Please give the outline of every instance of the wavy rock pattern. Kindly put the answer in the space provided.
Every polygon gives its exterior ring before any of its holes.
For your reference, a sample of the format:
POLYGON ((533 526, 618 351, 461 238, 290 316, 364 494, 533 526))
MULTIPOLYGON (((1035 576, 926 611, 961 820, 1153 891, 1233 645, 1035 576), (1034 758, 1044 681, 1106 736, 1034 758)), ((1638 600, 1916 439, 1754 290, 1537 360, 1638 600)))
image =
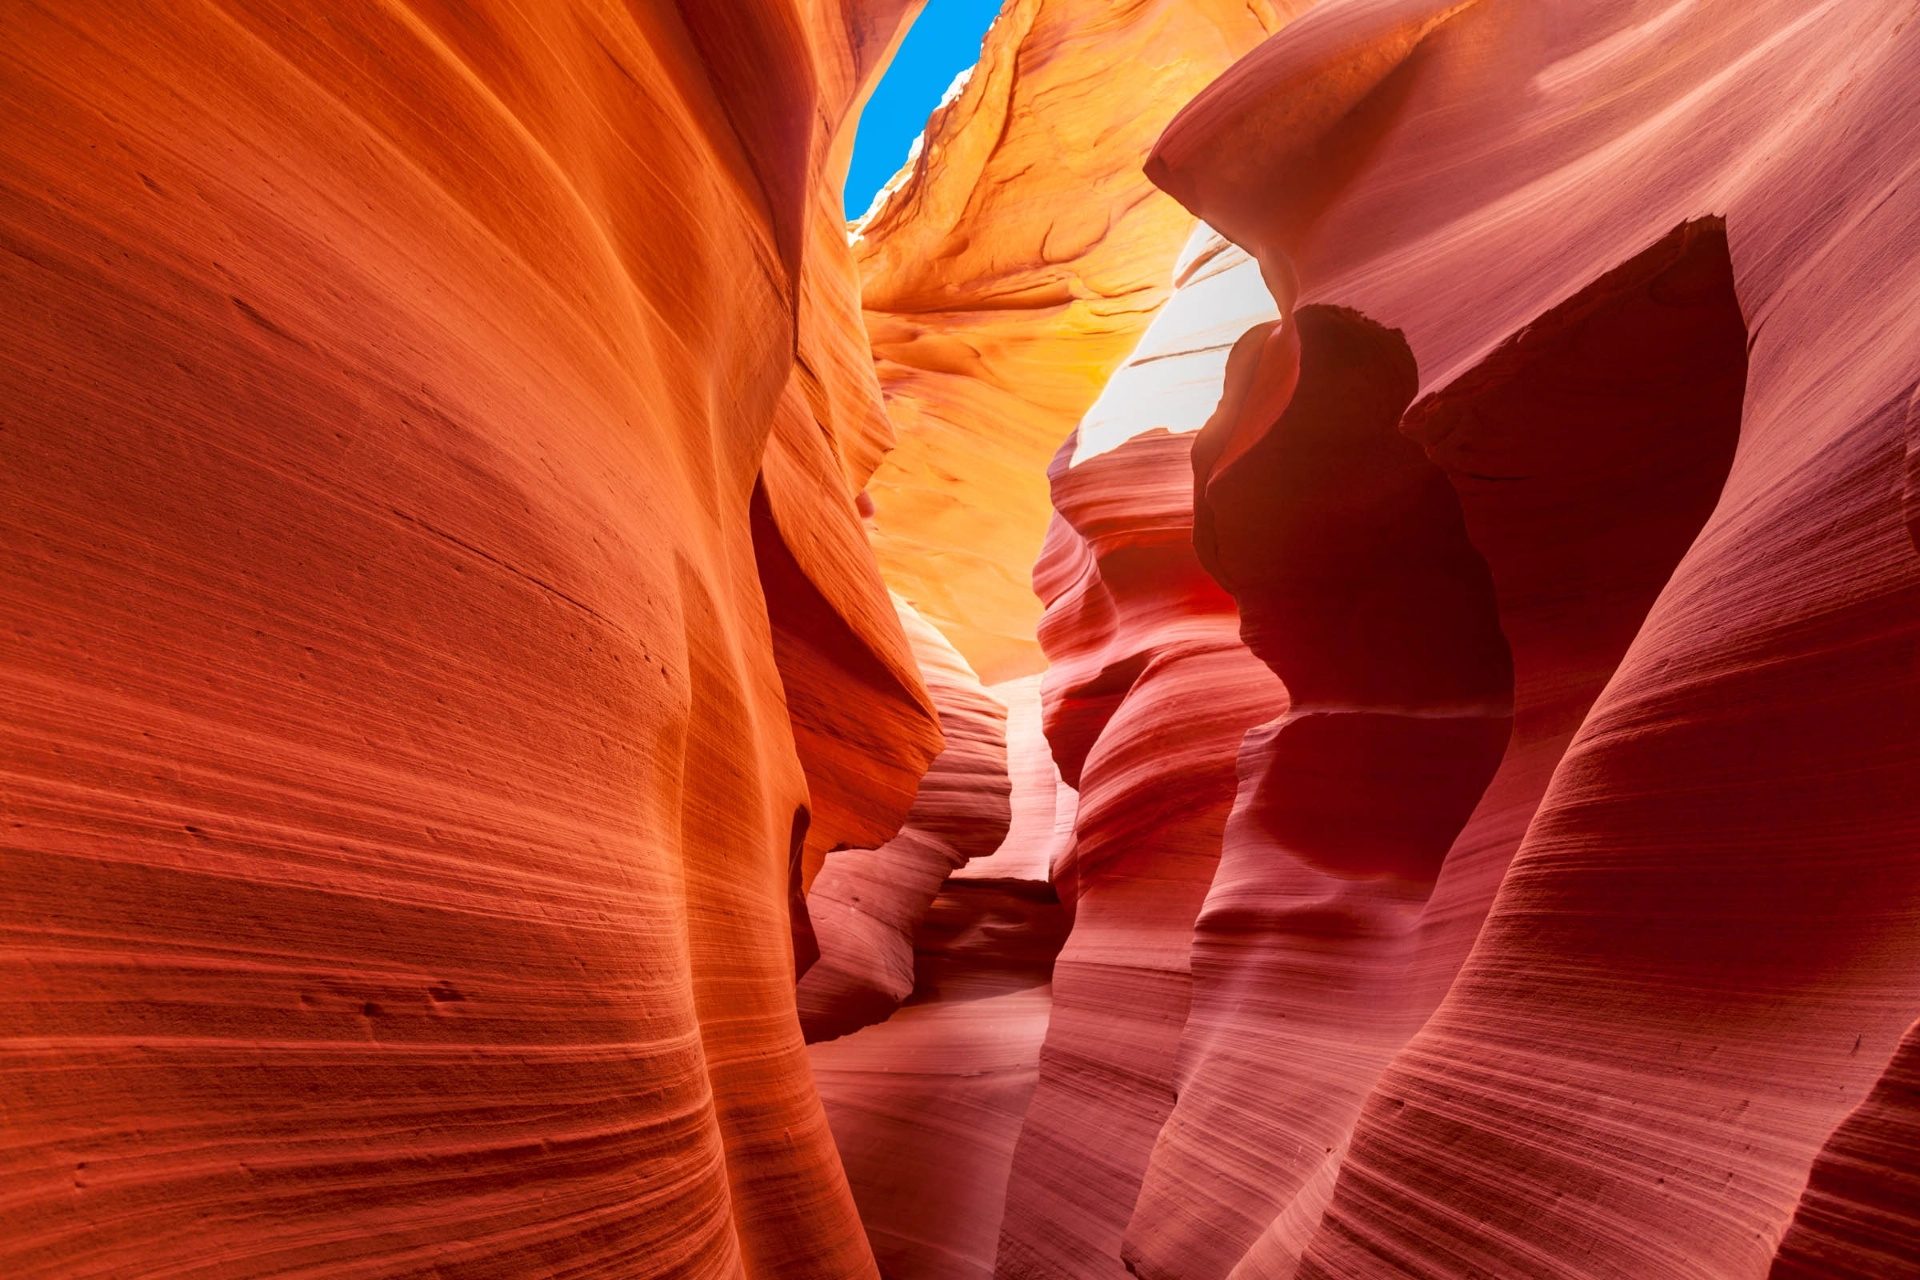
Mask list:
MULTIPOLYGON (((1048 603, 1041 634, 1052 664, 1044 683, 1045 728, 1063 779, 1079 790, 1073 844, 1054 868, 1054 883, 1074 913, 1073 930, 1054 972, 1054 1006, 1035 1094, 1015 1153, 996 1271, 1006 1277, 1123 1274, 1118 1245, 1155 1135, 1171 1106, 1174 1057, 1187 1011, 1192 924, 1211 878, 1234 788, 1234 759, 1241 734, 1285 706, 1279 683, 1240 641, 1232 599, 1207 577, 1193 553, 1190 450, 1198 426, 1189 379, 1224 365, 1225 349, 1183 333, 1172 325, 1156 324, 1109 391, 1109 403, 1130 405, 1139 433, 1117 444, 1106 428, 1101 451, 1074 463, 1078 440, 1070 438, 1053 465, 1056 519, 1034 581, 1048 603), (1206 717, 1191 714, 1200 696, 1209 703, 1206 717)), ((1222 276, 1247 259, 1198 234, 1177 272, 1183 287, 1234 297, 1222 276)))
MULTIPOLYGON (((1920 810, 1910 779, 1920 748, 1920 689, 1913 664, 1920 572, 1901 499, 1912 364, 1892 354, 1913 341, 1911 232, 1920 211, 1897 177, 1919 152, 1912 85, 1920 48, 1898 5, 1593 11, 1556 26, 1515 7, 1333 2, 1302 19, 1200 97, 1163 138, 1153 170, 1196 211, 1253 246, 1282 302, 1335 301, 1404 332, 1429 396, 1406 427, 1455 478, 1472 536, 1493 571, 1516 661, 1517 743, 1447 863, 1425 916, 1471 925, 1502 860, 1488 830, 1501 807, 1525 824, 1524 756, 1552 773, 1464 969, 1364 1102, 1323 1219, 1297 1212, 1239 1266, 1244 1275, 1312 1276, 1743 1276, 1763 1273, 1820 1144, 1878 1077, 1920 998, 1920 871, 1908 857, 1920 810), (1511 482, 1544 447, 1581 460, 1618 533, 1570 544, 1534 529, 1553 515, 1511 482), (1526 749, 1529 701, 1575 706, 1596 688, 1563 754, 1526 749), (1646 453, 1607 438, 1662 406, 1693 433, 1647 429, 1667 478, 1645 476, 1646 453), (1712 419, 1739 396, 1732 295, 1750 336, 1737 446, 1712 419), (1557 579, 1528 628, 1509 613, 1509 581, 1557 579), (1536 666, 1559 628, 1562 675, 1536 666), (1653 480, 1640 500, 1620 485, 1653 480)), ((1450 943, 1416 952, 1409 983, 1446 987, 1450 943)), ((1301 1175, 1324 1187, 1325 1151, 1301 1175)))
POLYGON ((5 810, 0 1271, 10 1275, 874 1275, 803 1055, 787 919, 809 795, 846 770, 885 780, 898 815, 940 739, 871 564, 850 541, 852 482, 885 440, 857 328, 850 267, 838 229, 820 237, 839 116, 889 47, 909 3, 795 5, 8 5, 1 14, 0 387, 5 810), (795 571, 846 637, 815 674, 844 681, 878 664, 889 676, 865 751, 797 758, 789 712, 819 688, 776 666, 775 616, 803 596, 763 595, 754 529, 777 532, 795 571), (819 427, 836 456, 765 450, 778 418, 788 446, 819 427), (766 453, 763 519, 748 516, 766 453))
MULTIPOLYGON (((1072 918, 1050 884, 1050 870, 1070 849, 1077 795, 1061 780, 1042 730, 1040 676, 991 687, 987 693, 1004 708, 1008 792, 993 792, 1011 807, 1005 834, 999 848, 956 867, 911 928, 910 997, 886 1020, 809 1048, 812 1067, 863 1223, 885 1275, 929 1280, 984 1280, 993 1273, 1015 1144, 1038 1079, 1039 1055, 1051 1015, 1051 974, 1072 918)), ((815 888, 815 903, 822 904, 843 854, 835 854, 815 888)), ((985 807, 975 800, 951 811, 961 819, 985 807)), ((956 789, 986 776, 950 776, 956 789)), ((799 992, 805 1019, 812 973, 799 992)), ((928 777, 946 775, 944 755, 928 777)), ((942 699, 940 679, 931 677, 936 699, 942 699)))
POLYGON ((990 684, 1033 673, 1045 665, 1034 638, 1040 610, 1027 582, 1052 511, 1045 471, 1050 456, 1085 413, 1166 297, 1166 270, 1192 226, 1192 219, 1148 182, 1139 169, 1154 139, 1180 105, 1302 6, 1289 0, 1150 0, 1115 7, 1104 0, 1010 0, 986 38, 979 65, 956 98, 933 115, 918 157, 877 211, 864 222, 854 250, 863 276, 867 327, 899 443, 874 476, 875 550, 888 581, 946 634, 990 684), (1114 110, 1115 67, 1128 68, 1125 110, 1114 110))
MULTIPOLYGON (((904 826, 894 838, 878 848, 834 851, 808 894, 808 911, 822 956, 798 983, 797 1002, 807 1040, 827 1040, 885 1019, 915 989, 914 931, 950 874, 973 858, 992 855, 1007 835, 1010 819, 1005 707, 986 691, 962 658, 942 636, 896 596, 895 603, 939 711, 946 747, 923 776, 904 826)), ((862 700, 848 702, 847 711, 862 714, 872 703, 862 700)))
POLYGON ((1397 429, 1418 380, 1403 339, 1353 312, 1310 305, 1282 325, 1257 325, 1236 348, 1221 409, 1195 443, 1196 547, 1212 574, 1236 594, 1246 642, 1287 682, 1288 714, 1250 734, 1240 754, 1241 788, 1194 942, 1195 995, 1178 1076, 1179 1102, 1159 1141, 1127 1234, 1126 1259, 1140 1276, 1223 1276, 1342 1146, 1363 1089, 1409 1029, 1399 1011, 1420 906, 1509 745, 1514 673, 1486 562, 1469 540, 1460 502, 1445 473, 1397 429))
POLYGON ((1887 1069, 1865 1101, 1840 1126, 1817 1158, 1794 1218, 1774 1260, 1769 1280, 1895 1280, 1920 1275, 1920 1142, 1920 1022, 1907 1032, 1887 1069))

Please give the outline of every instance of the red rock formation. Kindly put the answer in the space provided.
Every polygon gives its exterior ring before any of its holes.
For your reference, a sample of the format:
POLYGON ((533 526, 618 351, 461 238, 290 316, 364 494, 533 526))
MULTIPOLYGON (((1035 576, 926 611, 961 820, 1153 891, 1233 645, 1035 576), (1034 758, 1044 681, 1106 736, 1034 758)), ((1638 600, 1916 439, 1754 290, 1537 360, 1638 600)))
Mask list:
POLYGON ((992 1275, 1015 1140, 1033 1093, 1051 1005, 1049 980, 1055 956, 1066 936, 1068 917, 1045 881, 950 879, 923 918, 914 940, 917 984, 910 1000, 887 1021, 808 1049, 815 1075, 864 1225, 885 1275, 926 1280, 981 1280, 992 1275))
MULTIPOLYGON (((1497 812, 1526 821, 1520 776, 1556 753, 1525 749, 1530 698, 1577 706, 1583 688, 1605 683, 1563 753, 1458 981, 1367 1098, 1323 1221, 1300 1212, 1240 1265, 1239 1274, 1300 1276, 1745 1276, 1764 1270, 1820 1143, 1876 1078, 1920 998, 1920 870, 1907 855, 1920 818, 1911 772, 1920 757, 1920 570, 1901 505, 1902 425, 1913 384, 1910 239, 1920 207, 1896 177, 1920 150, 1913 85, 1920 46, 1897 6, 1598 9, 1548 21, 1523 6, 1370 4, 1332 0, 1226 76, 1168 130, 1153 170, 1194 209, 1255 249, 1282 299, 1337 301, 1405 332, 1430 398, 1407 425, 1455 477, 1472 536, 1493 569, 1519 673, 1517 745, 1451 858, 1426 912, 1434 938, 1409 965, 1410 985, 1443 984, 1486 892, 1465 882, 1498 874, 1497 812), (1618 533, 1569 544, 1535 533, 1555 512, 1510 480, 1558 451, 1601 467, 1586 479, 1618 533), (1732 399, 1742 362, 1728 350, 1735 295, 1752 339, 1737 451, 1714 503, 1728 439, 1702 412, 1732 399), (1561 588, 1535 597, 1533 634, 1509 623, 1508 574, 1561 588), (1697 423, 1691 437, 1647 426, 1649 417, 1697 423), (1609 436, 1640 428, 1665 457, 1609 436)), ((1326 1183, 1325 1151, 1305 1179, 1326 1183)))
MULTIPOLYGON (((1744 334, 1717 225, 1687 226, 1548 314, 1470 375, 1417 407, 1408 424, 1452 477, 1473 543, 1487 555, 1517 665, 1517 731, 1494 782, 1434 880, 1298 865, 1261 811, 1260 794, 1289 784, 1267 743, 1251 743, 1241 767, 1250 780, 1196 939, 1197 996, 1178 1120, 1163 1142, 1129 1233, 1142 1271, 1179 1262, 1190 1274, 1225 1274, 1270 1218, 1276 1223, 1246 1265, 1285 1272, 1319 1210, 1297 1197, 1331 1190, 1321 1173, 1345 1142, 1361 1101, 1389 1057, 1429 1016, 1462 962, 1556 763, 1714 501, 1732 456, 1744 379, 1744 334), (1599 389, 1585 373, 1597 354, 1615 371, 1599 389), (1232 1146, 1206 1140, 1221 1130, 1250 1135, 1232 1146)), ((1309 459, 1286 463, 1284 423, 1328 413, 1329 392, 1300 391, 1273 429, 1261 427, 1259 385, 1237 406, 1231 388, 1222 415, 1237 416, 1240 525, 1209 536, 1257 569, 1307 511, 1381 492, 1361 475, 1298 474, 1309 459)), ((1242 570, 1242 617, 1285 657, 1318 648, 1350 668, 1369 651, 1354 628, 1368 601, 1349 585, 1326 590, 1319 605, 1242 570)), ((1417 787, 1402 779, 1348 810, 1380 822, 1397 797, 1414 820, 1440 819, 1438 852, 1447 852, 1441 773, 1423 767, 1417 787)), ((1392 684, 1424 664, 1389 651, 1356 671, 1415 706, 1415 691, 1392 684)), ((1406 582, 1384 596, 1388 609, 1428 608, 1450 596, 1406 582)), ((1391 501, 1349 543, 1364 551, 1394 529, 1391 501)), ((1322 752, 1314 766, 1319 803, 1340 794, 1322 752)), ((1420 634, 1429 670, 1436 617, 1413 632, 1377 627, 1381 637, 1420 634)), ((1386 781, 1377 755, 1349 768, 1354 782, 1386 781)), ((1328 828, 1343 840, 1355 836, 1354 819, 1330 804, 1328 828)), ((1333 383, 1332 409, 1361 402, 1360 393, 1333 383)), ((1346 583, 1381 580, 1379 567, 1347 574, 1346 583)), ((1485 775, 1452 794, 1470 803, 1485 775)), ((1404 549, 1388 556, 1403 567, 1419 563, 1404 549)))
POLYGON ((1397 430, 1417 379, 1402 338, 1350 312, 1307 306, 1284 325, 1256 325, 1235 351, 1221 408, 1195 443, 1196 547, 1212 574, 1237 596, 1245 640, 1288 684, 1288 715, 1250 734, 1240 756, 1242 786, 1194 943, 1195 998, 1178 1075, 1180 1101, 1159 1141, 1128 1231, 1127 1260, 1141 1276, 1224 1276, 1341 1145, 1366 1085, 1410 1027, 1394 1015, 1406 996, 1404 968, 1418 915, 1447 853, 1506 752, 1512 720, 1513 668, 1486 564, 1472 543, 1448 476, 1397 430))
POLYGON ((1178 108, 1302 5, 1268 0, 1009 0, 985 41, 979 65, 956 97, 932 116, 920 153, 879 208, 862 223, 855 249, 863 277, 867 325, 900 444, 873 477, 876 553, 888 582, 942 630, 990 684, 1034 673, 1044 665, 1034 638, 1040 610, 1028 583, 1051 514, 1045 468, 1167 296, 1166 270, 1192 226, 1191 218, 1147 181, 1140 168, 1154 139, 1178 108), (1124 94, 1117 96, 1116 68, 1126 68, 1124 94))
POLYGON ((1015 1151, 996 1272, 1006 1277, 1122 1274, 1118 1245, 1153 1139, 1171 1104, 1173 1059, 1187 1010, 1191 927, 1211 877, 1234 785, 1233 760, 1241 733, 1284 705, 1279 684, 1239 641, 1232 601, 1203 572, 1191 549, 1190 437, 1160 427, 1074 466, 1070 439, 1054 465, 1056 520, 1035 581, 1048 605, 1041 635, 1053 664, 1045 680, 1046 729, 1064 780, 1080 790, 1073 846, 1054 872, 1056 887, 1074 909, 1073 931, 1054 968, 1054 1003, 1038 1085, 1015 1151), (1190 714, 1200 696, 1209 703, 1206 717, 1190 714))
MULTIPOLYGON (((809 894, 808 909, 822 956, 799 982, 797 1005, 808 1041, 830 1039, 885 1019, 915 988, 914 931, 950 874, 972 858, 990 856, 1006 837, 1010 818, 1005 707, 983 688, 963 658, 908 605, 894 599, 939 712, 946 746, 920 781, 917 795, 900 833, 879 848, 832 852, 809 894)), ((862 700, 845 709, 856 716, 870 704, 862 700)))
POLYGON ((1920 1153, 1920 1022, 1908 1031, 1889 1066, 1865 1101, 1843 1123, 1821 1151, 1769 1274, 1771 1280, 1898 1280, 1920 1275, 1920 1167, 1916 1167, 1916 1153, 1920 1153))
POLYGON ((748 511, 775 414, 804 408, 837 454, 769 454, 762 525, 855 644, 829 654, 834 679, 876 662, 889 675, 866 758, 809 756, 814 786, 857 766, 905 797, 938 740, 871 570, 848 541, 851 495, 884 440, 856 332, 821 327, 850 308, 850 267, 820 260, 838 118, 882 57, 909 3, 753 5, 8 6, 0 14, 1 200, 0 507, 5 809, 0 1271, 10 1274, 873 1275, 873 1267, 802 1055, 787 926, 793 835, 810 802, 782 691, 748 511))

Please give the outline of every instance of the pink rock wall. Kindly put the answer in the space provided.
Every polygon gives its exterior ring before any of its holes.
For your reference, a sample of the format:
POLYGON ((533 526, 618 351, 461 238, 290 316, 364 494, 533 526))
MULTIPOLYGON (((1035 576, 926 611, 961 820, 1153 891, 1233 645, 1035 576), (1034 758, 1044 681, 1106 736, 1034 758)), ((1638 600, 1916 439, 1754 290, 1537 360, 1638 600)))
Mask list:
MULTIPOLYGON (((1920 997, 1911 842, 1920 807, 1910 783, 1920 737, 1915 556, 1902 504, 1910 362, 1913 203, 1894 175, 1912 160, 1914 36, 1897 6, 1531 9, 1330 3, 1288 29, 1204 93, 1163 139, 1153 171, 1194 209, 1256 250, 1284 302, 1333 301, 1404 332, 1430 399, 1406 426, 1449 471, 1513 476, 1460 450, 1484 439, 1492 456, 1546 437, 1578 445, 1645 419, 1605 408, 1626 373, 1641 406, 1719 393, 1739 364, 1634 329, 1707 302, 1713 258, 1688 251, 1724 216, 1727 274, 1750 340, 1737 447, 1717 487, 1714 432, 1678 442, 1670 499, 1627 512, 1680 556, 1631 637, 1604 626, 1590 648, 1625 637, 1625 650, 1561 757, 1457 981, 1367 1098, 1318 1230, 1292 1230, 1299 1276, 1762 1275, 1821 1144, 1877 1078, 1920 997), (1692 537, 1681 515, 1711 510, 1692 537)), ((1470 527, 1508 604, 1495 531, 1505 513, 1459 484, 1470 527)), ((1598 554, 1564 566, 1563 582, 1602 576, 1559 611, 1618 595, 1598 554)), ((1455 852, 1427 910, 1473 914, 1447 887, 1455 852)), ((1240 1274, 1289 1274, 1290 1258, 1248 1256, 1240 1274)), ((1524 704, 1528 639, 1511 631, 1524 704)))
POLYGON ((1073 466, 1070 440, 1053 470, 1057 516, 1035 579, 1048 608, 1040 636, 1052 663, 1045 683, 1046 727, 1062 776, 1079 794, 1073 845, 1053 877, 1074 912, 1073 930, 1054 970, 1054 1005, 1036 1091, 1015 1154, 995 1274, 1008 1277, 1123 1274, 1118 1244, 1155 1136, 1171 1105, 1174 1058, 1188 1006, 1192 923, 1211 879, 1234 786, 1233 760, 1241 733, 1281 709, 1281 686, 1239 640, 1231 599, 1202 572, 1191 546, 1190 436, 1156 429, 1073 466), (1207 700, 1207 716, 1190 714, 1199 697, 1207 700))

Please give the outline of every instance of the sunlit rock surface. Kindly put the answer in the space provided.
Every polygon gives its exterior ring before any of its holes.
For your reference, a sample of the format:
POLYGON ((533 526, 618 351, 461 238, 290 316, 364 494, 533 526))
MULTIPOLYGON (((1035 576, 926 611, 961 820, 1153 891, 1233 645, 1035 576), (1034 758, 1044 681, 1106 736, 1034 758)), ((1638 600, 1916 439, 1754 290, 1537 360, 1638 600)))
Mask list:
POLYGON ((987 37, 980 63, 954 98, 933 116, 917 158, 856 239, 867 325, 898 443, 869 486, 876 511, 875 549, 887 581, 947 635, 989 684, 1033 673, 1045 665, 1034 635, 1041 608, 1028 583, 1050 517, 1047 462, 1136 343, 1167 291, 1167 271, 1192 225, 1192 218, 1146 180, 1140 165, 1172 113, 1303 5, 1287 0, 1155 0, 1118 6, 1099 0, 1009 0, 987 37))
POLYGON ((717 5, 7 6, 0 16, 0 295, 0 612, 5 841, 0 958, 0 1271, 8 1275, 874 1275, 802 1051, 789 929, 810 805, 831 839, 891 837, 941 736, 860 534, 852 499, 885 438, 837 213, 836 128, 911 5, 717 5), (867 701, 866 739, 810 749, 804 703, 837 686, 867 701), (781 635, 815 646, 793 663, 781 635))

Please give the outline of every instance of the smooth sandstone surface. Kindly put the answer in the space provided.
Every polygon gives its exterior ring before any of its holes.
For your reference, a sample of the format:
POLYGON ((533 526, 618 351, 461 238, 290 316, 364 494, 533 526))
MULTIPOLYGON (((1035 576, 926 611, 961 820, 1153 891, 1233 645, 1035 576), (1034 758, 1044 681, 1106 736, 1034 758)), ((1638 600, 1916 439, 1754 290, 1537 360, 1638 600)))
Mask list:
POLYGON ((1776 1256, 1768 1280, 1903 1280, 1920 1274, 1920 1074, 1920 1022, 1908 1031, 1890 1064, 1865 1101, 1836 1130, 1817 1158, 1792 1222, 1776 1256))
POLYGON ((866 321, 898 444, 871 479, 876 553, 887 581, 947 635, 989 684, 1037 673, 1046 663, 1034 638, 1041 608, 1028 583, 1051 513, 1046 467, 1167 296, 1167 270, 1192 227, 1192 218, 1148 182, 1140 169, 1154 140, 1176 110, 1302 6, 1269 0, 1156 0, 1117 6, 1102 0, 1010 0, 988 34, 979 64, 956 97, 934 114, 916 159, 860 230, 853 247, 862 275, 866 321))
MULTIPOLYGON (((1054 969, 1053 1008, 1037 1086, 1015 1154, 996 1266, 997 1276, 1123 1276, 1120 1242, 1154 1139, 1172 1104, 1175 1058, 1188 1009, 1192 926, 1211 879, 1235 785, 1235 758, 1242 732, 1284 709, 1285 692, 1239 639, 1234 601, 1207 576, 1193 552, 1190 451, 1203 416, 1189 383, 1226 360, 1218 344, 1175 337, 1160 326, 1116 377, 1111 396, 1133 407, 1137 434, 1075 463, 1077 440, 1063 444, 1052 469, 1057 514, 1034 580, 1048 604, 1040 633, 1052 664, 1043 682, 1044 726, 1063 780, 1079 792, 1071 844, 1053 868, 1054 885, 1073 912, 1073 929, 1054 969)), ((1218 273, 1248 261, 1198 234, 1180 266, 1181 287, 1218 291, 1218 273)))
POLYGON ((10 1275, 874 1275, 803 1054, 788 928, 810 788, 848 769, 891 780, 868 826, 890 835, 940 737, 871 563, 849 577, 852 498, 884 439, 838 224, 816 235, 840 121, 914 5, 848 5, 9 5, 0 16, 1 203, 0 414, 5 810, 0 1270, 10 1275), (796 755, 798 668, 781 666, 755 539, 757 487, 798 573, 851 638, 815 671, 842 681, 877 665, 890 679, 866 754, 796 755), (799 409, 833 441, 831 468, 818 453, 756 486, 776 417, 799 409))
MULTIPOLYGON (((833 1038, 886 1019, 915 986, 914 932, 949 875, 972 859, 990 856, 1006 839, 1011 818, 1006 708, 984 688, 951 644, 897 596, 893 600, 938 709, 946 746, 920 779, 916 797, 898 834, 877 848, 833 851, 808 892, 807 908, 821 957, 799 980, 797 998, 802 1027, 809 1042, 833 1038)), ((872 703, 850 701, 848 711, 864 714, 872 703)))
MULTIPOLYGON (((1920 805, 1910 781, 1920 752, 1920 565, 1910 535, 1907 419, 1913 384, 1914 198, 1916 35, 1902 6, 1580 6, 1550 14, 1523 6, 1333 3, 1298 22, 1212 87, 1168 132, 1150 169, 1197 212, 1253 248, 1285 303, 1334 302, 1404 332, 1430 399, 1406 427, 1456 479, 1475 539, 1499 578, 1499 528, 1524 538, 1523 507, 1473 509, 1474 477, 1518 476, 1460 450, 1482 432, 1495 462, 1565 413, 1573 444, 1633 418, 1584 409, 1643 372, 1642 407, 1697 394, 1744 372, 1738 442, 1718 486, 1710 431, 1676 459, 1670 501, 1631 512, 1680 555, 1560 758, 1457 980, 1365 1100, 1323 1219, 1243 1261, 1242 1276, 1762 1276, 1827 1137, 1880 1077, 1920 993, 1920 871, 1910 856, 1920 805), (1711 254, 1637 301, 1609 286, 1678 238, 1714 236, 1724 218, 1725 268, 1748 339, 1744 371, 1705 341, 1689 360, 1635 328, 1699 305, 1711 330, 1711 254), (1688 506, 1710 512, 1693 536, 1676 514, 1688 506), (1591 321, 1602 342, 1562 339, 1591 321)), ((1608 565, 1598 558, 1572 565, 1570 581, 1608 565)), ((1512 636, 1521 674, 1530 643, 1512 636)))

